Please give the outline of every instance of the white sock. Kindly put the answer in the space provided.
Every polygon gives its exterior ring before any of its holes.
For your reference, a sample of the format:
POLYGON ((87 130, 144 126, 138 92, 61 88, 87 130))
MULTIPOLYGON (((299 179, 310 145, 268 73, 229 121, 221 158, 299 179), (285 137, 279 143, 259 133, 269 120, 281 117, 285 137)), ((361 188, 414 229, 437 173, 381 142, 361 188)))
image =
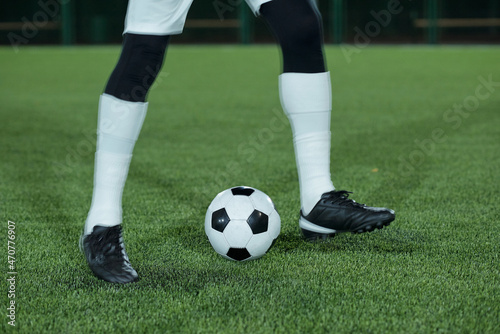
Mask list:
POLYGON ((84 234, 90 234, 95 225, 106 226, 114 226, 122 223, 122 208, 121 203, 123 190, 126 180, 134 146, 143 124, 147 109, 147 103, 125 101, 103 93, 100 98, 98 120, 97 143, 97 150, 95 155, 94 184, 92 203, 85 224, 84 234))
POLYGON ((331 85, 329 72, 322 73, 284 73, 280 75, 279 80, 281 104, 291 124, 299 179, 301 205, 303 214, 307 215, 319 200, 322 194, 335 189, 331 180, 330 167, 330 155, 331 139, 330 126, 331 104, 331 85))

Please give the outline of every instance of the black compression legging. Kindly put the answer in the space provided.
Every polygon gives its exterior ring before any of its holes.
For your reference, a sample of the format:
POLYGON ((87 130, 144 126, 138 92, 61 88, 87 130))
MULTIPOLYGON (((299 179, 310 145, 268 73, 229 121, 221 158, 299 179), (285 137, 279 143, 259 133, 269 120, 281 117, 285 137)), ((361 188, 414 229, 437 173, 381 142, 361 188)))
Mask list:
POLYGON ((260 11, 264 19, 268 24, 273 32, 281 47, 283 59, 283 72, 313 73, 326 72, 326 67, 323 54, 323 38, 321 17, 314 3, 309 0, 274 0, 265 3, 261 6, 260 11))
MULTIPOLYGON (((273 0, 263 4, 260 9, 262 16, 273 32, 281 47, 283 59, 283 72, 314 73, 324 72, 326 68, 322 48, 323 42, 321 18, 316 6, 309 0, 273 0)), ((105 93, 126 101, 139 102, 145 102, 149 90, 161 69, 170 36, 143 35, 126 33, 124 37, 124 41, 120 58, 106 86, 105 93)))
POLYGON ((163 36, 130 34, 126 33, 124 38, 121 55, 117 64, 109 79, 105 89, 105 93, 116 97, 123 100, 135 102, 144 102, 149 90, 161 69, 170 36, 163 36))

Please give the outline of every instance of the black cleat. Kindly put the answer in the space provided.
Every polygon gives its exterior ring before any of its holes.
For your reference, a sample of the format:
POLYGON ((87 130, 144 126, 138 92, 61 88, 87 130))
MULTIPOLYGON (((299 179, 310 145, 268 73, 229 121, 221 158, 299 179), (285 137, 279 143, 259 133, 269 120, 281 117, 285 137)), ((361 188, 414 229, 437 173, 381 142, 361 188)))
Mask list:
POLYGON ((106 281, 116 283, 127 283, 135 281, 138 277, 137 272, 132 267, 125 251, 125 247, 123 242, 121 225, 111 227, 95 226, 89 235, 82 235, 80 238, 80 248, 84 254, 91 270, 97 277, 106 281))
POLYGON ((376 229, 380 229, 390 224, 395 218, 395 211, 385 208, 371 207, 358 203, 353 200, 348 198, 350 192, 344 190, 338 191, 333 191, 325 193, 307 216, 301 214, 299 225, 305 238, 311 241, 319 239, 326 239, 334 236, 338 233, 348 232, 357 233, 370 232, 376 229))

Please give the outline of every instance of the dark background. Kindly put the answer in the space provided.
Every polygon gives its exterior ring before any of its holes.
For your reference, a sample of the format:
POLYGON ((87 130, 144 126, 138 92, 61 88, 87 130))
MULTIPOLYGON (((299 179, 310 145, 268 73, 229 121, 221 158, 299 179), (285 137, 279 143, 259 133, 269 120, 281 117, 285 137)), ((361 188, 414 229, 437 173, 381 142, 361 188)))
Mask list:
MULTIPOLYGON (((127 4, 127 0, 109 0, 105 1, 91 0, 1 0, 0 5, 0 44, 33 44, 87 44, 120 43, 127 4)), ((390 23, 374 33, 369 43, 461 43, 500 44, 500 0, 400 0, 401 13, 391 15, 390 23), (459 21, 452 21, 452 27, 442 26, 441 19, 467 19, 459 21), (435 23, 435 26, 425 27, 417 25, 418 19, 424 19, 428 23, 435 23)), ((175 43, 260 43, 271 42, 272 38, 262 20, 254 17, 244 2, 239 0, 195 0, 189 13, 184 33, 174 38, 175 43)), ((319 0, 318 5, 324 20, 325 39, 326 43, 356 43, 356 27, 366 32, 366 25, 375 20, 371 13, 387 9, 390 0, 319 0)))

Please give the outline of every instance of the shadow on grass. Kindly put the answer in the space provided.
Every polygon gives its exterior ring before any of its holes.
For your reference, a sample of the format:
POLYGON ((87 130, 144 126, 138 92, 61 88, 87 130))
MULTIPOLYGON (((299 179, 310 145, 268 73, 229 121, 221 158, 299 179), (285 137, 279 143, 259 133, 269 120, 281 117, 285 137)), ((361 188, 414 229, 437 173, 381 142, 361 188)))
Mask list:
MULTIPOLYGON (((366 252, 384 254, 396 254, 411 253, 421 251, 433 246, 428 244, 434 242, 425 232, 404 229, 397 226, 391 226, 370 233, 360 234, 343 233, 325 241, 308 242, 304 240, 299 232, 282 232, 273 247, 273 252, 278 252, 283 254, 307 251, 326 253, 345 252, 366 252)), ((203 228, 194 224, 189 224, 191 225, 174 227, 168 229, 168 233, 171 237, 175 238, 182 248, 196 253, 201 256, 207 253, 207 247, 209 251, 213 251, 205 235, 203 228)))
MULTIPOLYGON (((237 286, 257 286, 262 285, 264 278, 256 274, 251 270, 231 270, 231 266, 223 265, 217 268, 213 268, 209 267, 200 269, 195 267, 188 268, 181 265, 174 266, 151 264, 135 266, 139 274, 139 279, 135 282, 127 284, 109 283, 96 278, 90 272, 86 275, 71 278, 60 283, 70 289, 79 290, 128 291, 132 293, 138 290, 163 291, 168 295, 172 295, 186 294, 192 296, 196 296, 202 291, 210 287, 237 286)), ((241 268, 241 263, 237 265, 241 268)))
POLYGON ((324 241, 308 242, 303 239, 300 233, 292 234, 281 234, 274 247, 279 251, 284 253, 294 251, 316 251, 325 253, 342 252, 367 252, 384 254, 395 253, 411 253, 415 251, 422 250, 429 240, 424 233, 414 231, 410 231, 395 227, 386 227, 385 230, 362 234, 358 234, 344 233, 324 241))
POLYGON ((187 293, 191 295, 196 295, 201 291, 209 287, 229 285, 254 286, 262 285, 262 280, 252 271, 242 272, 244 271, 231 272, 226 268, 220 268, 216 269, 210 268, 203 269, 195 268, 171 267, 167 268, 162 266, 145 266, 141 268, 146 274, 137 284, 139 288, 167 289, 169 293, 177 291, 187 293))

